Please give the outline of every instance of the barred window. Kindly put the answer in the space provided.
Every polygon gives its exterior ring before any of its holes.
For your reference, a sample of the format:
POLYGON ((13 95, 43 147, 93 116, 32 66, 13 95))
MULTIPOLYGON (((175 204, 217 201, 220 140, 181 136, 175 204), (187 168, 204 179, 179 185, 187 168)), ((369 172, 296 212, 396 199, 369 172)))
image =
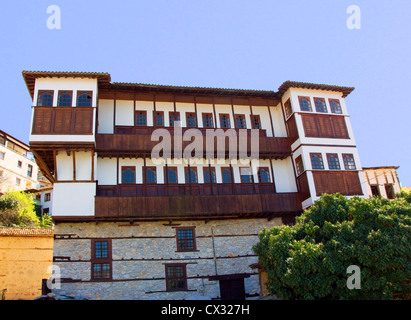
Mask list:
POLYGON ((292 108, 291 103, 289 98, 285 103, 284 106, 286 117, 287 118, 291 116, 292 112, 292 108))
POLYGON ((195 168, 185 168, 185 182, 188 183, 196 183, 198 182, 197 177, 197 169, 195 168))
POLYGON ((111 268, 111 239, 92 239, 91 258, 92 268, 92 272, 91 276, 92 280, 107 280, 111 279, 111 273, 112 275, 111 268))
POLYGON ((356 167, 354 159, 353 154, 345 154, 341 155, 343 156, 344 165, 346 170, 356 170, 356 167))
POLYGON ((156 168, 154 167, 147 167, 146 170, 146 183, 155 184, 157 182, 156 177, 156 168))
POLYGON ((179 112, 170 112, 169 117, 170 126, 173 127, 175 124, 175 122, 179 122, 180 120, 180 116, 179 112))
POLYGON ((317 113, 318 112, 327 112, 326 103, 324 98, 314 98, 314 101, 317 113))
POLYGON ((167 264, 165 265, 166 281, 166 290, 169 291, 180 291, 187 290, 186 264, 167 264))
POLYGON ((80 107, 85 107, 92 106, 92 92, 90 91, 78 91, 77 94, 77 106, 80 107))
POLYGON ((322 157, 321 153, 310 153, 311 162, 312 164, 312 168, 313 170, 318 169, 323 170, 324 168, 323 160, 322 157))
POLYGON ((196 115, 193 113, 187 113, 186 118, 187 123, 187 127, 195 127, 197 126, 197 122, 196 115))
POLYGON ((230 122, 230 118, 228 114, 220 114, 220 124, 221 128, 229 128, 231 127, 230 122))
POLYGON ((188 228, 176 228, 177 247, 177 251, 192 251, 196 250, 195 233, 195 229, 194 227, 190 227, 188 228))
POLYGON ((213 126, 213 119, 212 114, 208 113, 203 113, 203 127, 206 128, 213 128, 214 124, 213 126))
POLYGON ((235 115, 236 127, 240 129, 244 129, 246 128, 246 124, 245 117, 244 115, 235 115))
POLYGON ((59 91, 58 96, 58 106, 72 106, 72 91, 59 91))
POLYGON ((241 183, 252 183, 253 181, 252 173, 251 172, 251 168, 249 167, 244 167, 240 168, 240 173, 241 183))
POLYGON ((136 182, 135 167, 123 166, 122 169, 122 183, 134 183, 136 182))
POLYGON ((253 129, 261 129, 261 125, 260 116, 258 115, 251 115, 251 124, 253 129))
POLYGON ((337 99, 329 99, 330 108, 332 113, 342 114, 340 113, 342 113, 341 104, 340 106, 340 101, 337 99))
POLYGON ((154 122, 155 126, 159 126, 160 127, 164 126, 164 112, 160 111, 156 111, 155 113, 154 111, 154 122))
POLYGON ((147 120, 146 111, 136 111, 135 120, 136 118, 136 126, 146 126, 147 124, 147 120))
POLYGON ((338 156, 337 154, 327 154, 327 158, 328 164, 330 170, 341 170, 339 161, 338 156))
POLYGON ((52 91, 40 91, 40 90, 38 91, 37 106, 53 106, 53 96, 54 92, 52 91))
POLYGON ((215 169, 213 168, 205 168, 204 171, 204 182, 207 183, 214 183, 216 182, 215 169))
POLYGON ((304 172, 304 167, 303 163, 302 158, 303 157, 299 156, 295 159, 296 169, 297 175, 299 175, 304 172))
POLYGON ((299 102, 301 111, 312 111, 310 100, 310 98, 308 97, 299 97, 299 102))
POLYGON ((267 167, 262 167, 264 168, 259 168, 258 173, 258 178, 260 183, 269 183, 270 181, 270 175, 269 168, 267 167))
POLYGON ((232 177, 230 168, 226 167, 227 168, 221 168, 222 172, 222 179, 223 183, 231 183, 232 181, 232 177))

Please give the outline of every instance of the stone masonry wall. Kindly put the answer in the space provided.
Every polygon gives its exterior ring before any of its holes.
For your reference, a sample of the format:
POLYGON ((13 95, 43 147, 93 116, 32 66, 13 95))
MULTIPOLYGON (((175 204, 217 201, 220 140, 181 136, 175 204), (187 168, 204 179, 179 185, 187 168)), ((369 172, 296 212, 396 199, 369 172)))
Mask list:
POLYGON ((195 294, 215 298, 220 296, 219 281, 208 281, 209 276, 232 274, 243 274, 249 276, 244 279, 246 294, 258 294, 260 291, 257 271, 249 267, 258 261, 252 250, 252 246, 258 241, 258 234, 264 226, 268 228, 281 224, 281 217, 268 221, 264 219, 225 220, 201 221, 174 221, 172 226, 167 221, 153 222, 141 222, 130 224, 125 222, 85 223, 58 223, 55 227, 54 253, 55 265, 60 266, 61 278, 71 278, 71 282, 61 282, 61 288, 54 293, 91 299, 188 299, 195 294), (91 281, 91 239, 108 238, 112 240, 112 281, 106 282, 91 281), (188 291, 166 292, 165 263, 186 263, 187 283, 188 291), (177 252, 175 226, 182 227, 195 227, 197 251, 177 252))

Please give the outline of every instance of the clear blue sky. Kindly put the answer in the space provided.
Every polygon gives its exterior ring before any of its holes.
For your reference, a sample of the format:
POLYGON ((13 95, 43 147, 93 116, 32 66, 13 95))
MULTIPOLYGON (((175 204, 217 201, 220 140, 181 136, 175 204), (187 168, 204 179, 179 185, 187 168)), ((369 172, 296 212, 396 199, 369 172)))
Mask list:
POLYGON ((1 0, 0 5, 2 16, 0 23, 0 95, 3 102, 0 117, 0 128, 28 143, 31 112, 31 100, 21 74, 22 70, 49 71, 90 71, 111 73, 111 81, 249 89, 276 90, 285 80, 352 86, 356 89, 346 100, 361 160, 363 166, 399 165, 399 177, 403 186, 411 186, 411 108, 408 104, 411 81, 411 18, 411 0, 371 0, 367 1, 351 0, 289 0, 285 1, 199 0, 128 1, 26 0, 1 0), (348 6, 354 4, 361 8, 361 30, 349 30, 346 25, 348 6), (61 30, 48 30, 46 23, 49 16, 46 12, 48 5, 58 5, 61 10, 61 30))

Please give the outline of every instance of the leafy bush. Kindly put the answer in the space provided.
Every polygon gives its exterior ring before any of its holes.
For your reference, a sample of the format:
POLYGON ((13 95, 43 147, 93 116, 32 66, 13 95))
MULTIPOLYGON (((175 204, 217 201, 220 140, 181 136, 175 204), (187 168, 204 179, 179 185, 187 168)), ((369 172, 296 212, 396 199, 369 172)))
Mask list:
POLYGON ((35 203, 31 195, 24 192, 18 191, 9 191, 0 197, 0 226, 11 227, 51 227, 51 217, 46 217, 40 218, 36 215, 35 210, 35 203))
POLYGON ((253 247, 261 265, 267 272, 268 279, 267 288, 270 293, 285 299, 390 299, 410 291, 411 265, 411 205, 401 196, 395 200, 391 200, 379 198, 363 199, 356 197, 349 199, 339 194, 324 195, 311 207, 304 211, 294 226, 281 226, 263 230, 259 235, 259 243, 253 247), (361 289, 347 289, 348 270, 349 265, 357 265, 361 271, 361 289))

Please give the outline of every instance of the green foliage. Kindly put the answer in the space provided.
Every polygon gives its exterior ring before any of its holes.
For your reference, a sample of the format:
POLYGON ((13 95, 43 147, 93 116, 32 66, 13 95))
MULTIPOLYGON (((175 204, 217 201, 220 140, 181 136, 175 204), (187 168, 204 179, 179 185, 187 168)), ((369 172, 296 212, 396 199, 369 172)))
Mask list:
POLYGON ((11 227, 51 227, 51 223, 47 217, 41 219, 36 215, 35 210, 35 202, 30 194, 24 192, 18 191, 9 191, 0 197, 0 226, 11 227))
POLYGON ((401 197, 393 200, 379 198, 363 199, 356 197, 349 199, 339 194, 324 195, 298 218, 294 226, 281 226, 263 230, 259 236, 259 243, 253 247, 261 265, 267 271, 268 279, 267 287, 270 292, 284 299, 392 299, 400 294, 410 292, 411 264, 411 204, 401 197), (347 289, 348 270, 349 265, 357 265, 361 271, 361 289, 347 289))

